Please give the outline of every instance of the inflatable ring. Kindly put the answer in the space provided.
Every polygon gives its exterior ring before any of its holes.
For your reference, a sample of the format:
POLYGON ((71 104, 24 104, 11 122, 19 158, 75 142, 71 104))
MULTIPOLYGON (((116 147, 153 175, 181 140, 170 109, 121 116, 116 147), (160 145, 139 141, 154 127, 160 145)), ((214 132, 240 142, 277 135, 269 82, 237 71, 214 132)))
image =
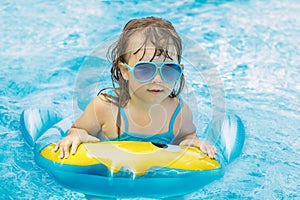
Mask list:
POLYGON ((244 127, 239 117, 235 115, 227 115, 221 119, 215 120, 207 127, 206 131, 207 137, 214 141, 213 143, 217 145, 218 152, 216 160, 209 158, 197 148, 144 142, 125 141, 109 142, 87 143, 81 144, 78 149, 76 154, 64 159, 58 158, 58 152, 53 152, 54 143, 64 137, 72 124, 71 118, 62 119, 61 115, 50 109, 26 109, 21 116, 21 126, 22 132, 28 144, 34 147, 35 159, 37 164, 43 168, 59 182, 69 188, 82 193, 90 195, 109 197, 122 197, 126 198, 143 197, 159 198, 184 195, 195 191, 207 184, 224 176, 226 165, 240 155, 244 142, 245 136, 244 127))

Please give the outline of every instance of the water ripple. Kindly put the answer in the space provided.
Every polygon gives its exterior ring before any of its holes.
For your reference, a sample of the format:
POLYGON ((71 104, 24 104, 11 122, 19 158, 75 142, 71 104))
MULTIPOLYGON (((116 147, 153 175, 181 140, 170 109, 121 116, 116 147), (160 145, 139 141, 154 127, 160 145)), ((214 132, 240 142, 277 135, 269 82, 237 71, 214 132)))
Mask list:
MULTIPOLYGON (((24 108, 33 105, 53 106, 67 115, 72 112, 74 84, 83 56, 88 55, 102 42, 121 31, 121 27, 131 18, 156 15, 169 19, 180 33, 203 46, 216 66, 223 81, 226 98, 226 109, 233 111, 241 116, 245 124, 247 136, 242 156, 228 168, 224 178, 209 185, 192 195, 192 199, 227 199, 231 198, 244 199, 299 199, 299 161, 295 158, 300 156, 299 122, 300 118, 300 87, 299 83, 300 65, 299 48, 300 44, 299 1, 292 0, 287 3, 280 1, 196 1, 142 1, 83 1, 79 2, 67 1, 24 1, 18 2, 3 0, 0 4, 0 52, 0 66, 1 70, 0 79, 0 174, 2 178, 0 182, 0 199, 85 199, 82 194, 74 193, 61 186, 34 162, 32 150, 25 144, 19 131, 19 115, 24 108)), ((200 130, 209 122, 212 107, 210 89, 197 74, 189 73, 186 96, 196 94, 195 98, 188 101, 192 106, 199 108, 195 118, 200 130), (195 102, 201 102, 197 106, 195 102)))

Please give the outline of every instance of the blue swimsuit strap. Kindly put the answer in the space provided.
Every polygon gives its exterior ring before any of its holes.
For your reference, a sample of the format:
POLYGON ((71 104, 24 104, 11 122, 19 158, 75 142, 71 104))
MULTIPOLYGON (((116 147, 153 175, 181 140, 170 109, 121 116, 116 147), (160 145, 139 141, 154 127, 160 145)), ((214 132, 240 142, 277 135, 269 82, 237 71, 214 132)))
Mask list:
POLYGON ((179 103, 175 111, 172 116, 171 121, 170 119, 169 130, 168 130, 170 133, 171 129, 173 133, 173 129, 175 121, 175 120, 177 117, 177 116, 181 109, 183 104, 183 102, 181 98, 179 98, 179 103))
MULTIPOLYGON (((168 132, 171 132, 173 129, 173 125, 174 127, 175 120, 182 107, 182 105, 183 103, 181 98, 179 98, 179 103, 171 118, 169 125, 168 132)), ((128 120, 126 115, 122 107, 120 110, 122 116, 125 123, 125 131, 123 131, 128 133, 128 120)))
POLYGON ((128 120, 126 115, 122 107, 121 106, 120 111, 122 116, 125 123, 125 131, 123 132, 128 132, 128 120))

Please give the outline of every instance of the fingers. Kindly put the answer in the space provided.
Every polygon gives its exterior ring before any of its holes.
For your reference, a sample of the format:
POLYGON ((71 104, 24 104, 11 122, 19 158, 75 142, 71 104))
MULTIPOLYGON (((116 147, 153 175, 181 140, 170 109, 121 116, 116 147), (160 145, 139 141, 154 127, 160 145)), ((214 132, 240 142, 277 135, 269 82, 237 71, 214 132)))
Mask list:
POLYGON ((69 140, 66 138, 57 143, 55 149, 54 147, 54 151, 58 151, 56 150, 60 149, 59 158, 68 158, 70 154, 70 148, 71 150, 71 154, 73 155, 75 154, 78 147, 81 143, 82 142, 78 139, 69 140))
POLYGON ((71 140, 67 137, 57 142, 53 150, 54 152, 58 152, 56 151, 61 150, 59 151, 59 155, 58 157, 62 159, 63 158, 68 158, 69 156, 70 146, 72 146, 72 151, 76 152, 76 150, 78 146, 80 143, 80 141, 78 140, 71 141, 73 140, 71 140))
POLYGON ((69 145, 65 145, 60 148, 60 153, 59 158, 68 158, 69 156, 69 145))
POLYGON ((54 147, 53 151, 56 152, 60 149, 59 159, 60 158, 66 157, 65 156, 65 152, 66 146, 65 148, 62 142, 62 140, 58 142, 57 142, 55 147, 54 147))
POLYGON ((77 140, 78 141, 73 141, 71 148, 71 154, 74 155, 75 154, 77 149, 81 142, 77 140))
POLYGON ((198 142, 198 146, 202 152, 207 154, 208 156, 209 157, 213 159, 217 158, 216 157, 217 149, 215 146, 213 146, 202 140, 199 140, 198 142))
POLYGON ((59 141, 58 141, 53 150, 55 152, 59 150, 60 150, 59 155, 58 157, 62 159, 63 158, 68 158, 70 154, 70 152, 73 156, 75 154, 77 150, 79 145, 83 142, 98 142, 100 141, 98 138, 85 133, 86 132, 76 132, 76 134, 71 134, 59 141))
POLYGON ((217 150, 215 146, 213 146, 202 140, 194 139, 186 139, 182 141, 181 141, 179 145, 182 146, 195 146, 199 148, 202 152, 207 154, 210 158, 215 159, 216 157, 217 150))
POLYGON ((56 145, 53 150, 55 153, 59 148, 60 142, 57 142, 56 145))
POLYGON ((208 155, 210 158, 215 159, 216 158, 216 154, 217 150, 216 147, 212 146, 210 146, 208 150, 208 155))
POLYGON ((201 145, 200 146, 201 151, 202 151, 207 154, 210 158, 215 159, 216 157, 217 150, 216 147, 209 144, 203 141, 201 145))
POLYGON ((69 157, 69 153, 70 147, 72 143, 69 141, 62 141, 61 143, 60 141, 59 150, 60 148, 59 158, 67 158, 69 157))

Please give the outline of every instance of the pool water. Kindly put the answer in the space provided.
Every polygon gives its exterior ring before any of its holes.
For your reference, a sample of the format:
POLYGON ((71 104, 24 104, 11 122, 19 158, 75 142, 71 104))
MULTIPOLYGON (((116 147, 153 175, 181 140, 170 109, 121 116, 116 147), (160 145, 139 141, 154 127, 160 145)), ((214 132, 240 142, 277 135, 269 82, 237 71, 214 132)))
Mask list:
MULTIPOLYGON (((300 199, 300 192, 300 124, 300 54, 300 4, 298 0, 280 1, 247 0, 165 1, 91 1, 85 0, 76 2, 67 0, 41 1, 17 1, 1 0, 0 5, 0 132, 0 199, 85 199, 84 195, 65 188, 59 184, 34 162, 32 150, 25 142, 19 129, 19 118, 22 111, 30 106, 47 106, 59 110, 66 116, 72 114, 73 106, 74 85, 78 71, 78 66, 84 56, 90 55, 102 43, 120 32, 125 23, 132 18, 153 15, 162 17, 171 21, 179 33, 201 45, 216 67, 223 82, 226 102, 226 109, 237 114, 243 119, 246 129, 246 140, 242 155, 227 168, 225 176, 193 194, 191 199, 300 199)), ((210 90, 197 74, 190 71, 187 87, 196 93, 197 99, 203 101, 201 112, 209 111, 211 99, 210 90)), ((201 121, 199 116, 195 118, 200 128, 201 121)))

